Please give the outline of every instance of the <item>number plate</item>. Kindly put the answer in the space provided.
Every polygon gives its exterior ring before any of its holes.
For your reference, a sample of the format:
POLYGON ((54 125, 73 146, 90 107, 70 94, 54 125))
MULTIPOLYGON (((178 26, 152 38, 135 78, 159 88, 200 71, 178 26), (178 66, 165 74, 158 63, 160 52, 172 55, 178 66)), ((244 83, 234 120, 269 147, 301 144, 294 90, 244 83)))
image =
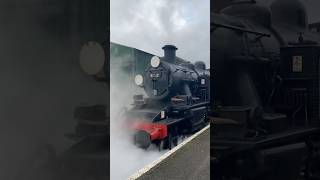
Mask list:
POLYGON ((159 73, 151 73, 150 76, 152 78, 157 78, 161 77, 161 74, 159 73))

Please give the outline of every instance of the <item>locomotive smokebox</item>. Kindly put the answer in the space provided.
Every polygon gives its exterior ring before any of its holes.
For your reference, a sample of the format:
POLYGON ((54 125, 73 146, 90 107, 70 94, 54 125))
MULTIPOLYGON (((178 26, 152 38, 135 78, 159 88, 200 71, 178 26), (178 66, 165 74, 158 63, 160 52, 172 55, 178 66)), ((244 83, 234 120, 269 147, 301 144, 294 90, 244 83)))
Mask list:
POLYGON ((176 51, 178 48, 173 45, 166 45, 162 48, 164 51, 164 58, 166 62, 173 63, 174 65, 176 56, 176 51))

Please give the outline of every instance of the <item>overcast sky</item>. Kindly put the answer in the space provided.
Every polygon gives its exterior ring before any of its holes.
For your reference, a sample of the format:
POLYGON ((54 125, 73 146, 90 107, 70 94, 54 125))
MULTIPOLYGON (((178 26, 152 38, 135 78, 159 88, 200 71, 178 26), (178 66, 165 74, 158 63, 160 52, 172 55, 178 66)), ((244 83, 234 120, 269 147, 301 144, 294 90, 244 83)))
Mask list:
POLYGON ((111 40, 110 41, 137 48, 156 55, 163 56, 163 51, 161 48, 166 44, 175 44, 178 48, 177 55, 190 61, 205 61, 209 67, 210 26, 210 0, 134 0, 130 1, 126 0, 111 0, 110 34, 111 40))

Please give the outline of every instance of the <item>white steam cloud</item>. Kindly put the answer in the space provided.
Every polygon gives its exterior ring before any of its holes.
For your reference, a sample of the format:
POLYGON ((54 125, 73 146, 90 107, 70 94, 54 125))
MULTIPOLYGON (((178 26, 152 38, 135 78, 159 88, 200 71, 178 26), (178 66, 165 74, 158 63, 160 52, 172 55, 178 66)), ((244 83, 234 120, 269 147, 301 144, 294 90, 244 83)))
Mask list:
POLYGON ((151 148, 150 150, 144 150, 137 147, 133 144, 132 138, 132 134, 127 130, 125 126, 124 119, 122 119, 121 114, 123 112, 123 108, 129 108, 133 101, 133 95, 143 93, 142 89, 139 88, 134 85, 132 77, 129 76, 128 72, 125 72, 121 67, 121 62, 126 58, 130 58, 125 56, 120 58, 111 57, 111 62, 120 62, 118 63, 111 63, 111 68, 110 72, 111 76, 110 81, 111 85, 110 88, 110 179, 115 180, 124 180, 144 166, 151 162, 164 153, 164 151, 160 152, 155 148, 151 148))

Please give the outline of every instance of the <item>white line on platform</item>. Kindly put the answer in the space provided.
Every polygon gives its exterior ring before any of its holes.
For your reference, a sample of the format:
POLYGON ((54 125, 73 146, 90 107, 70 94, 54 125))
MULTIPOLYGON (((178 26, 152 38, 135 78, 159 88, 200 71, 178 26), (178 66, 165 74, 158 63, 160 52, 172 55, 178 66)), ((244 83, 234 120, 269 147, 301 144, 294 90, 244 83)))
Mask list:
POLYGON ((194 139, 206 130, 210 128, 210 124, 209 124, 201 130, 194 134, 178 145, 169 151, 167 152, 156 160, 151 163, 147 165, 143 168, 138 171, 129 177, 128 180, 135 180, 137 179, 147 172, 154 168, 154 167, 173 154, 178 150, 194 139))

